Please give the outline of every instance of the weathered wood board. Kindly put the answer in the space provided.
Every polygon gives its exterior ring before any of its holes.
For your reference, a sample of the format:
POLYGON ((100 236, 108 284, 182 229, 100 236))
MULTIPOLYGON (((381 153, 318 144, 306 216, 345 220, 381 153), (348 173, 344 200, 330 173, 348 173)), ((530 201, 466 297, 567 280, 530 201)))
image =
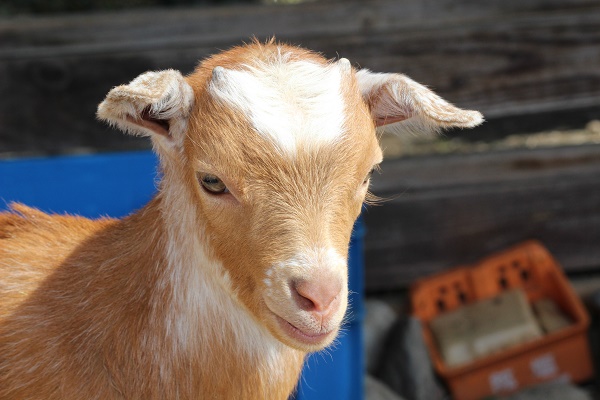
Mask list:
POLYGON ((586 271, 600 267, 600 145, 590 146, 508 151, 477 154, 400 159, 384 162, 381 175, 375 176, 372 192, 389 200, 379 206, 370 206, 364 215, 368 231, 366 238, 366 278, 367 290, 373 291, 406 287, 416 279, 458 264, 473 262, 493 251, 499 250, 525 239, 538 239, 544 243, 568 272, 586 271))
POLYGON ((265 38, 275 34, 278 38, 321 51, 328 57, 345 56, 356 65, 379 71, 403 71, 461 106, 479 109, 489 118, 595 106, 600 105, 600 4, 595 0, 495 0, 491 1, 421 0, 376 0, 367 2, 356 1, 309 3, 292 6, 236 6, 213 8, 191 8, 0 20, 0 152, 71 152, 81 150, 107 150, 148 146, 146 141, 127 138, 108 129, 94 119, 95 108, 112 86, 126 82, 149 69, 176 68, 189 73, 201 58, 254 36, 265 38))

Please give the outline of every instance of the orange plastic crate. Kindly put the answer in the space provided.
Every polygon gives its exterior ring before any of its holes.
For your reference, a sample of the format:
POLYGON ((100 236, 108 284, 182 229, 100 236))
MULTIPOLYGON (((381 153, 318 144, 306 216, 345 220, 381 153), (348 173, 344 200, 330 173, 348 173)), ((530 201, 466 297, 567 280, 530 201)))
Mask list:
POLYGON ((460 267, 416 282, 411 289, 411 297, 414 315, 423 321, 424 336, 436 370, 448 385, 455 400, 478 400, 490 395, 510 393, 529 385, 557 379, 567 379, 574 382, 586 381, 594 375, 587 334, 589 317, 582 303, 573 290, 556 261, 542 245, 535 241, 529 241, 487 258, 472 266, 460 267), (543 298, 551 298, 573 321, 572 325, 529 342, 521 344, 457 367, 446 366, 441 356, 429 327, 429 321, 440 314, 473 302, 496 296, 506 289, 523 288, 530 302, 543 298))

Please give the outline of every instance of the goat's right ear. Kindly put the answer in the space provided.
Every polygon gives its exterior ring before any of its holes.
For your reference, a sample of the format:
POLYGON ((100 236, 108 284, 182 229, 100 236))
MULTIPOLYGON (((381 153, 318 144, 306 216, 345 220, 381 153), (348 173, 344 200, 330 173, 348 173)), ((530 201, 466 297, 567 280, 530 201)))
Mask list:
POLYGON ((139 76, 128 84, 115 87, 110 91, 105 99, 98 107, 97 114, 98 118, 118 127, 124 131, 135 135, 150 136, 156 140, 165 142, 170 145, 181 146, 186 132, 188 119, 194 99, 193 91, 180 72, 173 70, 166 70, 155 72, 147 72, 139 76))

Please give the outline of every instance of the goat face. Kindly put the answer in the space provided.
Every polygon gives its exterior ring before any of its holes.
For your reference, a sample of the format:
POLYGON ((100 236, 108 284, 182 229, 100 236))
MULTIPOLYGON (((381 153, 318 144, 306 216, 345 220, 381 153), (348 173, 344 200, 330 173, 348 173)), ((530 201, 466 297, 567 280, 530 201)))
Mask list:
POLYGON ((359 213, 367 191, 370 170, 381 161, 381 152, 376 138, 374 125, 348 64, 293 59, 294 54, 280 51, 249 67, 223 64, 223 60, 210 60, 206 69, 212 71, 204 87, 190 121, 187 149, 188 159, 195 161, 194 172, 197 179, 196 203, 206 225, 210 246, 227 271, 236 296, 273 335, 290 346, 307 351, 319 350, 335 338, 345 312, 347 303, 347 253, 352 226, 359 213), (211 62, 222 63, 212 67, 211 62))
POLYGON ((316 351, 329 344, 336 336, 347 307, 347 251, 352 228, 367 193, 370 173, 383 157, 374 131, 377 125, 406 120, 409 127, 473 126, 482 121, 479 113, 457 109, 423 87, 401 75, 355 71, 345 59, 332 63, 308 51, 283 45, 255 43, 214 56, 204 62, 186 79, 174 71, 143 74, 129 85, 115 88, 99 108, 99 116, 127 130, 152 136, 166 171, 172 163, 183 178, 197 221, 199 241, 206 244, 209 257, 221 265, 228 290, 257 321, 283 343, 302 351, 316 351))

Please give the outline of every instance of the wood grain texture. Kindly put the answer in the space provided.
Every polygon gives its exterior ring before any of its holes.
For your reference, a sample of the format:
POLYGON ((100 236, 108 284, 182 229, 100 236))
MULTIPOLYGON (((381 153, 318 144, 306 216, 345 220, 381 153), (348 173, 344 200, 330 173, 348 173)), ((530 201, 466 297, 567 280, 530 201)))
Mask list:
POLYGON ((480 1, 466 0, 408 1, 378 0, 367 2, 319 2, 290 6, 244 6, 159 10, 0 20, 0 111, 0 152, 71 152, 78 149, 97 150, 146 147, 148 143, 111 132, 94 119, 94 109, 111 87, 129 81, 146 70, 176 68, 189 73, 200 59, 251 37, 267 38, 273 36, 323 52, 328 57, 346 56, 356 65, 379 71, 400 71, 431 87, 456 104, 481 110, 488 118, 600 106, 600 4, 595 0, 546 1, 538 0, 480 1))
POLYGON ((364 216, 368 231, 366 242, 366 290, 373 291, 406 287, 415 279, 459 264, 473 262, 493 251, 500 250, 522 240, 534 238, 541 240, 558 259, 567 272, 583 271, 600 266, 600 179, 600 146, 591 146, 497 152, 491 153, 402 159, 384 162, 382 174, 375 177, 373 192, 390 200, 380 206, 370 207, 364 216))

